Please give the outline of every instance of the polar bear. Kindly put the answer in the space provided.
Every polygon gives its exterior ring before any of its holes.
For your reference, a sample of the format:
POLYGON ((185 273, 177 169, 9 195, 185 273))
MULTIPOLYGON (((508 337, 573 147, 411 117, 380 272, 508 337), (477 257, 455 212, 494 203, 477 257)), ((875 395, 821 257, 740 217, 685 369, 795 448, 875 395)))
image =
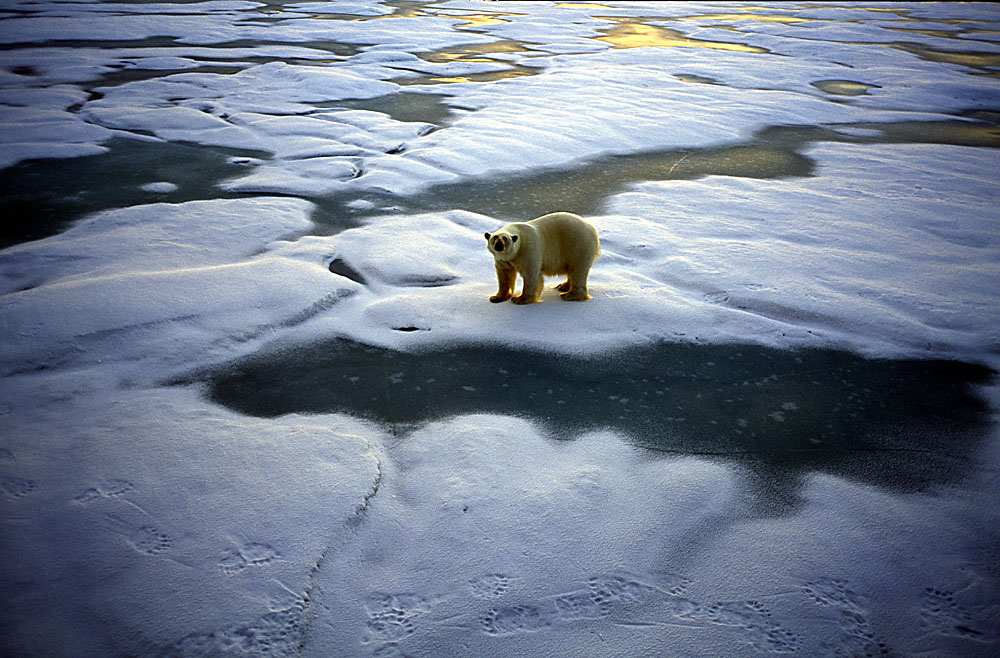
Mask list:
POLYGON ((565 301, 585 301, 591 298, 587 289, 589 271, 601 252, 597 229, 577 215, 566 212, 556 212, 542 216, 527 222, 509 224, 492 233, 485 233, 488 249, 494 257, 499 291, 488 299, 495 303, 506 301, 513 296, 517 273, 521 275, 523 282, 521 294, 511 300, 517 305, 538 302, 543 286, 543 276, 567 275, 567 280, 555 287, 565 301))

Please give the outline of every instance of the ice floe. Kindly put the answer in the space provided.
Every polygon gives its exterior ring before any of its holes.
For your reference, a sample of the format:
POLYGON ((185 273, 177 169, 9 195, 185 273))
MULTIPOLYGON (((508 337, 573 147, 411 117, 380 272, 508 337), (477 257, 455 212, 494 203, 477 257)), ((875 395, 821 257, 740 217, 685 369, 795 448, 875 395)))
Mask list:
MULTIPOLYGON (((997 644, 997 394, 1000 238, 996 228, 997 25, 993 6, 974 3, 788 5, 783 3, 325 2, 94 3, 6 2, 0 29, 0 141, 5 201, 21 222, 50 221, 57 201, 83 208, 66 228, 0 251, 0 653, 22 655, 281 656, 602 655, 982 655, 997 644), (603 240, 587 304, 563 303, 549 285, 538 305, 490 304, 496 281, 483 233, 520 218, 500 210, 578 197, 603 240), (141 176, 81 175, 75 187, 53 178, 49 197, 26 193, 96 154, 130 153, 141 176), (620 178, 590 174, 623 158, 636 161, 620 178), (749 156, 782 161, 755 169, 725 164, 749 156), (520 197, 507 206, 476 194, 520 197)), ((46 233, 24 229, 12 242, 46 233)))

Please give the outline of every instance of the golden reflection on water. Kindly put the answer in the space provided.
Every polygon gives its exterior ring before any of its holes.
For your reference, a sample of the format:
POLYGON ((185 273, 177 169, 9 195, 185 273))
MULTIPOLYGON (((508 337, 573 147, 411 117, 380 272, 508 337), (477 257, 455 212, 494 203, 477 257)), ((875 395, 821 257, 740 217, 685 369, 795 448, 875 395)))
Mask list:
POLYGON ((755 53, 769 53, 766 49, 744 44, 693 39, 679 31, 639 22, 648 19, 636 18, 594 17, 619 23, 617 26, 605 30, 605 36, 596 37, 597 40, 603 41, 619 48, 658 47, 697 47, 721 50, 755 53))
POLYGON ((890 43, 885 45, 908 52, 928 61, 943 63, 957 64, 978 69, 983 69, 986 74, 996 76, 1000 75, 1000 71, 987 70, 987 67, 1000 67, 1000 53, 993 53, 970 51, 949 51, 933 48, 915 43, 890 43))
POLYGON ((858 96, 867 94, 868 89, 875 88, 880 88, 879 85, 869 84, 849 80, 835 79, 813 81, 811 85, 829 94, 835 95, 858 96))

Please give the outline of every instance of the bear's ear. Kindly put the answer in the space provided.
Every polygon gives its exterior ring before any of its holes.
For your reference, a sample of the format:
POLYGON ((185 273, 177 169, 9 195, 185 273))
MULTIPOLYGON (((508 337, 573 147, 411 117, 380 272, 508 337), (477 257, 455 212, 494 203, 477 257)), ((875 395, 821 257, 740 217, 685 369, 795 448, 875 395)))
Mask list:
POLYGON ((488 232, 487 231, 484 235, 487 241, 488 240, 489 240, 491 236, 492 235, 488 232))
POLYGON ((518 238, 518 235, 516 234, 515 233, 512 237, 512 243, 515 242, 517 242, 518 238))

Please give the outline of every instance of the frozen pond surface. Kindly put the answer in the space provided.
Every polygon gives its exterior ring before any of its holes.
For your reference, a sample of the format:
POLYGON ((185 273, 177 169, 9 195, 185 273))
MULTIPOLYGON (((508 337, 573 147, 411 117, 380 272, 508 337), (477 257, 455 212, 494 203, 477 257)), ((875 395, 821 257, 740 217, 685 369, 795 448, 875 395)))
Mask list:
POLYGON ((1000 650, 1000 387, 1000 178, 1000 13, 989 3, 704 3, 407 1, 102 3, 12 1, 0 11, 0 488, 0 654, 15 656, 818 656, 993 656, 1000 650), (496 282, 482 232, 557 209, 582 214, 601 231, 602 255, 591 275, 592 302, 567 305, 550 289, 531 307, 488 303, 496 282))

